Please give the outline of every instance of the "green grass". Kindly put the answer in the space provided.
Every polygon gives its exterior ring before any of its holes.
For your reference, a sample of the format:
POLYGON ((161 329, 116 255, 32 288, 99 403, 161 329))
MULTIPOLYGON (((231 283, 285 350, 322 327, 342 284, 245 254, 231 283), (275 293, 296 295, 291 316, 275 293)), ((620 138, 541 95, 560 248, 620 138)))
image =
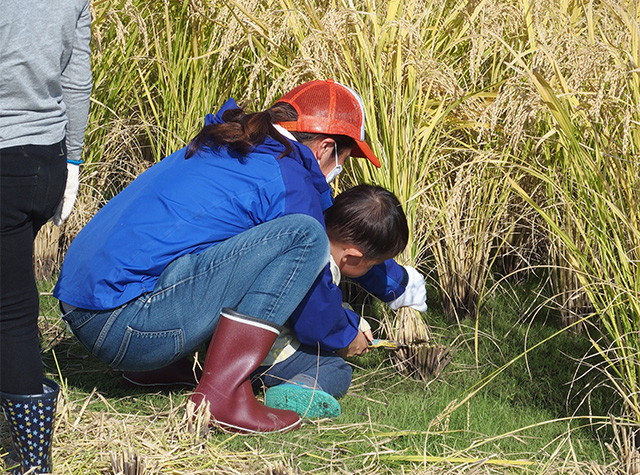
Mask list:
MULTIPOLYGON (((590 422, 586 416, 616 410, 606 406, 611 397, 603 386, 591 395, 590 406, 580 402, 585 391, 595 383, 586 379, 573 382, 577 364, 589 349, 589 342, 581 336, 565 331, 517 360, 522 353, 555 332, 542 312, 523 311, 521 302, 531 301, 533 284, 521 284, 516 301, 513 295, 496 295, 481 311, 478 366, 473 353, 474 325, 449 325, 437 305, 434 290, 430 288, 432 306, 427 315, 434 338, 455 348, 454 358, 437 380, 426 382, 408 378, 394 370, 388 352, 373 351, 363 358, 354 359, 354 380, 350 391, 341 401, 343 412, 339 419, 306 423, 300 430, 287 434, 251 437, 212 432, 204 438, 196 437, 185 439, 179 423, 189 392, 180 390, 158 392, 124 388, 117 373, 88 354, 59 320, 56 300, 49 296, 42 296, 44 361, 47 373, 57 380, 62 376, 66 402, 63 406, 54 456, 61 473, 103 473, 110 466, 109 453, 128 449, 140 454, 159 465, 149 473, 204 473, 213 466, 241 464, 243 473, 261 473, 275 462, 310 473, 330 473, 329 466, 339 473, 390 473, 419 470, 422 457, 456 457, 461 460, 495 459, 497 473, 537 473, 548 460, 574 459, 579 462, 608 463, 603 443, 611 440, 611 434, 602 431, 597 419, 590 422), (463 399, 473 387, 510 361, 514 361, 459 408, 448 414, 449 405, 463 399), (100 425, 98 441, 79 443, 79 432, 95 430, 100 425), (206 450, 222 453, 218 462, 195 451, 204 442, 206 450), (531 465, 506 468, 503 463, 521 460, 531 465), (123 437, 118 430, 133 432, 123 437)), ((430 461, 425 467, 451 467, 447 463, 430 461)), ((46 294, 53 284, 41 283, 41 291, 46 294)))

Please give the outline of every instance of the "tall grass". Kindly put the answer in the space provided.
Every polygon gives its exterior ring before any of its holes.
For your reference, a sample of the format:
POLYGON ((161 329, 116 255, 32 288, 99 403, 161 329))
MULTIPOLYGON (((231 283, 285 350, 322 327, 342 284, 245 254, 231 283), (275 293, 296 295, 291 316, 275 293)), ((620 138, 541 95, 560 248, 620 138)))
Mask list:
MULTIPOLYGON (((529 200, 544 219, 579 287, 593 307, 593 312, 585 316, 590 322, 589 336, 595 349, 604 360, 603 370, 625 404, 629 415, 636 423, 640 423, 640 340, 639 336, 640 324, 640 230, 638 218, 640 207, 640 106, 639 57, 638 40, 640 33, 638 5, 627 10, 616 4, 604 4, 608 8, 603 17, 588 16, 589 24, 595 29, 598 21, 609 20, 619 27, 617 31, 627 37, 632 50, 622 48, 605 35, 597 39, 594 34, 588 39, 606 52, 602 62, 607 68, 610 80, 599 89, 572 90, 558 63, 552 57, 553 72, 546 77, 543 73, 527 68, 530 79, 546 107, 553 126, 549 133, 559 145, 549 166, 554 172, 547 174, 540 170, 529 171, 549 187, 549 197, 562 212, 549 211, 539 203, 529 200), (599 101, 589 100, 594 94, 599 101)), ((529 196, 516 186, 523 196, 529 196)))

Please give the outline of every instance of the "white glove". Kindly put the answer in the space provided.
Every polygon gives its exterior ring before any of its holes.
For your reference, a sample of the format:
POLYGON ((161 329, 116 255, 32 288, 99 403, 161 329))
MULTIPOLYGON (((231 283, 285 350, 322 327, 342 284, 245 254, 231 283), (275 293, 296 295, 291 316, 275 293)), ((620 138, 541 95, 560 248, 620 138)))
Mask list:
POLYGON ((55 225, 60 226, 69 216, 73 208, 74 202, 75 202, 79 186, 79 165, 77 164, 67 163, 67 177, 65 191, 62 199, 53 217, 53 221, 55 225))
POLYGON ((425 312, 427 309, 427 302, 426 289, 424 276, 411 266, 404 266, 404 267, 408 274, 408 283, 405 292, 393 301, 389 302, 389 305, 394 311, 401 307, 410 307, 420 312, 425 312))

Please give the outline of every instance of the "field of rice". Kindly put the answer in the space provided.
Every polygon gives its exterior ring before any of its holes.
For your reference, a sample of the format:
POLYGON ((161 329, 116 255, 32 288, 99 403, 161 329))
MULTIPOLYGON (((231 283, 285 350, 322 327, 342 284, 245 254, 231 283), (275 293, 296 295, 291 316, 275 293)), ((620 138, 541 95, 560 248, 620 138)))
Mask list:
POLYGON ((640 4, 633 0, 94 0, 93 5, 93 96, 78 200, 72 216, 62 228, 45 227, 36 241, 36 267, 42 283, 43 357, 51 376, 63 382, 63 396, 54 449, 55 474, 253 473, 267 474, 328 473, 485 474, 493 473, 640 474, 640 72, 640 4), (118 377, 86 355, 64 330, 48 293, 69 242, 100 207, 145 169, 190 141, 205 117, 232 96, 250 110, 262 110, 296 84, 316 78, 333 78, 356 89, 365 101, 367 140, 383 163, 380 169, 353 158, 335 186, 336 192, 361 182, 377 183, 395 192, 403 204, 410 224, 410 244, 398 261, 418 268, 428 277, 430 310, 424 314, 386 310, 359 295, 356 299, 377 319, 380 336, 411 342, 426 332, 456 355, 437 378, 416 374, 408 354, 355 361, 357 378, 344 403, 345 420, 312 422, 297 434, 248 438, 217 434, 193 424, 184 407, 185 393, 130 394, 118 386, 118 377), (514 421, 495 430, 485 421, 514 421), (545 409, 528 420, 526 409, 545 409), (382 408, 391 412, 388 417, 370 415, 382 408), (562 432, 537 431, 560 424, 562 432))

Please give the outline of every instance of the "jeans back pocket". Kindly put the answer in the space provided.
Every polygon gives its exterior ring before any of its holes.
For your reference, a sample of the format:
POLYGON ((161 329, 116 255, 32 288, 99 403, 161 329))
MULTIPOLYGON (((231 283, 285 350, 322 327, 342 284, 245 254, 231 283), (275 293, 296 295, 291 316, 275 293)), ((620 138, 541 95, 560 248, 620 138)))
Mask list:
POLYGON ((184 349, 184 335, 182 329, 173 329, 161 331, 142 331, 127 327, 123 336, 118 352, 110 363, 111 367, 129 371, 143 371, 166 366, 180 358, 184 349))

